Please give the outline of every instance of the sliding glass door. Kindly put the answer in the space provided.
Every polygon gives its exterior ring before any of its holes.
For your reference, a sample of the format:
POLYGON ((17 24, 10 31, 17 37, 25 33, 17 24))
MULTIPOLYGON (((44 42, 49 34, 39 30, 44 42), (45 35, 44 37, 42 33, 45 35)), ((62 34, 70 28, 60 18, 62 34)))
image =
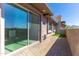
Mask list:
POLYGON ((28 37, 27 39, 28 33, 28 16, 26 15, 28 15, 27 11, 25 11, 20 8, 18 8, 15 6, 7 4, 3 4, 3 9, 4 13, 3 16, 5 20, 5 47, 6 53, 8 53, 18 49, 28 44, 28 37))
POLYGON ((39 40, 40 40, 40 35, 41 37, 40 33, 41 35, 40 31, 41 33, 40 26, 40 16, 37 14, 35 14, 31 12, 29 12, 21 8, 14 5, 8 4, 3 4, 3 10, 4 14, 3 12, 3 17, 5 20, 5 50, 6 54, 10 52, 14 51, 24 46, 28 46, 27 45, 39 40))
POLYGON ((30 43, 40 40, 40 19, 39 15, 34 14, 30 12, 29 15, 29 39, 30 43))

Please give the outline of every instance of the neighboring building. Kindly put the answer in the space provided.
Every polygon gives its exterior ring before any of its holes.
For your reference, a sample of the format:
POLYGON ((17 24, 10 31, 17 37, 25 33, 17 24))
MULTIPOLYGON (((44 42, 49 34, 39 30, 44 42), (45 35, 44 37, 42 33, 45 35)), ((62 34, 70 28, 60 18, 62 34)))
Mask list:
POLYGON ((65 21, 61 21, 60 33, 63 34, 65 34, 66 24, 66 22, 65 21))
POLYGON ((55 20, 56 24, 56 33, 59 33, 64 34, 65 26, 65 21, 62 21, 62 19, 61 15, 57 15, 59 16, 56 16, 55 20))
POLYGON ((64 30, 66 25, 65 22, 66 21, 61 21, 61 29, 63 29, 64 30))
POLYGON ((57 24, 56 28, 56 32, 59 33, 60 33, 61 23, 61 16, 59 15, 60 16, 56 16, 55 20, 57 24))
MULTIPOLYGON (((2 14, 2 15, 1 19, 2 18, 5 20, 5 42, 3 42, 4 40, 2 39, 0 39, 0 42, 6 43, 4 44, 6 45, 2 44, 1 43, 0 48, 4 48, 1 46, 5 46, 5 52, 4 50, 0 50, 2 52, 0 53, 5 53, 7 54, 25 46, 27 46, 35 42, 40 41, 38 42, 43 42, 43 40, 45 40, 49 30, 51 30, 52 28, 56 23, 52 20, 52 24, 51 21, 50 23, 51 19, 50 17, 53 15, 49 9, 46 5, 47 4, 42 3, 38 4, 37 2, 37 4, 33 3, 28 4, 26 3, 19 3, 15 4, 1 4, 2 6, 2 13, 0 10, 0 14, 2 14), (50 24, 50 26, 48 30, 48 28, 48 24, 50 24), (52 25, 53 23, 53 26, 52 25)), ((1 11, 1 6, 0 9, 1 11)))

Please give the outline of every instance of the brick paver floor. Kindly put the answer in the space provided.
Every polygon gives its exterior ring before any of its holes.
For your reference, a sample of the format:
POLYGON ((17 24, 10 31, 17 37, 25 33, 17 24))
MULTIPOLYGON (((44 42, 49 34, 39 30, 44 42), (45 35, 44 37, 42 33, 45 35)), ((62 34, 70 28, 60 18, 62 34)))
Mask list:
POLYGON ((71 54, 72 56, 71 51, 66 38, 61 38, 57 39, 57 41, 55 43, 48 52, 46 56, 71 56, 71 54))

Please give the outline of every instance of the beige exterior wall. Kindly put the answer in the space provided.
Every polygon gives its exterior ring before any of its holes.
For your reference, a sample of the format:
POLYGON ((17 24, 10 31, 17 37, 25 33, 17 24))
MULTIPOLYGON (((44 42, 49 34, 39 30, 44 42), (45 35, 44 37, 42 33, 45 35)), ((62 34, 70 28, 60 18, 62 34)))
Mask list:
POLYGON ((42 16, 41 23, 41 40, 43 41, 44 40, 46 35, 47 35, 47 19, 42 16))
MULTIPOLYGON (((1 22, 0 24, 0 44, 1 42, 1 22)), ((1 3, 0 5, 0 23, 1 21, 1 3)), ((0 45, 0 56, 1 54, 1 43, 0 45)))
POLYGON ((2 12, 2 7, 0 3, 0 55, 4 55, 4 21, 1 14, 2 12))
POLYGON ((69 44, 72 52, 72 55, 77 56, 79 56, 79 29, 68 29, 67 31, 66 29, 66 33, 69 44))

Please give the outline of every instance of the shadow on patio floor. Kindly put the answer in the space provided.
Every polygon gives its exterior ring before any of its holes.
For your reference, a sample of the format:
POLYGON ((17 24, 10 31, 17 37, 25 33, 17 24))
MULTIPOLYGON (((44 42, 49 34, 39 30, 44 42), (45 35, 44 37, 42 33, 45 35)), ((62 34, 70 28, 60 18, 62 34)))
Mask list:
POLYGON ((51 48, 46 55, 47 56, 72 56, 72 55, 68 42, 66 38, 58 38, 57 40, 51 48))

